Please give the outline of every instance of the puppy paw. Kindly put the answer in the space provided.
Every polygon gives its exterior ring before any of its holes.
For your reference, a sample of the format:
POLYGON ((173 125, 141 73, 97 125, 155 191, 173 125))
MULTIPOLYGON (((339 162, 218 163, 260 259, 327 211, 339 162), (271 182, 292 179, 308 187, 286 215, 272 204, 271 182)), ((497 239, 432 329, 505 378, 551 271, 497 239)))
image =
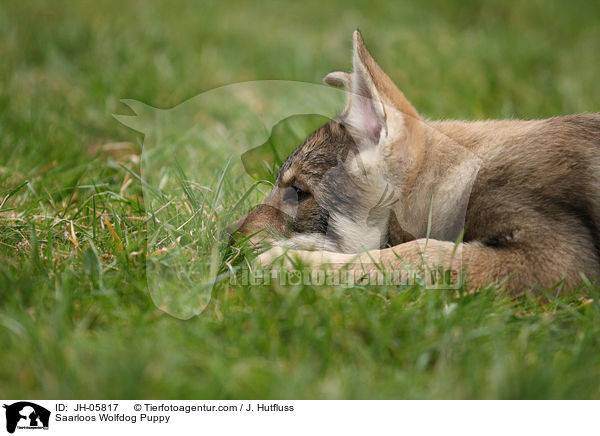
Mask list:
MULTIPOLYGON (((264 252, 259 255, 254 259, 254 263, 260 267, 265 268, 271 266, 276 260, 281 259, 288 250, 283 247, 276 246, 264 252)), ((284 257, 284 261, 286 260, 284 257)))
POLYGON ((282 267, 286 269, 295 269, 302 266, 312 267, 319 264, 317 257, 319 257, 320 252, 290 249, 285 247, 277 246, 262 253, 255 259, 255 263, 264 268, 267 267, 282 267))
POLYGON ((276 246, 257 256, 254 262, 263 267, 272 266, 282 266, 287 269, 291 269, 302 266, 315 268, 324 265, 330 265, 336 267, 340 267, 350 262, 356 258, 356 255, 352 255, 322 251, 293 250, 284 247, 276 246))

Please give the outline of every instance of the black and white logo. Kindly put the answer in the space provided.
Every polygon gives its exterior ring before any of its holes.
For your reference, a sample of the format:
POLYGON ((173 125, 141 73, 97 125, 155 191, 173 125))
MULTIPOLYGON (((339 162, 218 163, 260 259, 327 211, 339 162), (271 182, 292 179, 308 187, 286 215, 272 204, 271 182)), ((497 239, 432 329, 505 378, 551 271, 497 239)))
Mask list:
POLYGON ((34 403, 25 401, 22 401, 7 405, 2 406, 6 409, 6 430, 10 433, 14 433, 16 429, 48 429, 50 416, 51 412, 45 408, 34 403))

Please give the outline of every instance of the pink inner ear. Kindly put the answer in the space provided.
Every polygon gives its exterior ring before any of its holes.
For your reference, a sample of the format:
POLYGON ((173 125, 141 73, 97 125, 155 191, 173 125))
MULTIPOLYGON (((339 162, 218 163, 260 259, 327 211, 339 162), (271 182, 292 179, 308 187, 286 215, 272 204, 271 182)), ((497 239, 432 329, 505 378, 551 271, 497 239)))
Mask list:
POLYGON ((364 79, 358 79, 356 92, 360 98, 351 109, 351 112, 355 110, 355 118, 359 126, 357 126, 364 134, 367 138, 375 144, 379 142, 380 135, 382 127, 382 121, 377 113, 371 93, 364 79))
POLYGON ((371 140, 376 144, 379 142, 380 135, 382 126, 376 113, 371 99, 368 99, 369 103, 370 109, 365 111, 365 124, 367 136, 371 140))

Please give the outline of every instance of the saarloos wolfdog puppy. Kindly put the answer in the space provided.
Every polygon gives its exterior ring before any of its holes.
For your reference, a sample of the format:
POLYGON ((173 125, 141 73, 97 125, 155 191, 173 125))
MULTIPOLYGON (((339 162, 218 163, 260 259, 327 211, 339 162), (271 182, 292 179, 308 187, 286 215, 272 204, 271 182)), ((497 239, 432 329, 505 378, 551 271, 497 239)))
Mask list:
POLYGON ((370 55, 359 32, 354 32, 353 73, 333 72, 324 77, 324 83, 346 89, 348 97, 346 107, 341 114, 308 137, 281 166, 274 188, 264 203, 239 220, 233 227, 243 235, 250 235, 253 242, 268 242, 274 247, 258 256, 257 261, 265 266, 284 254, 314 267, 348 268, 363 271, 385 268, 389 270, 440 268, 466 279, 469 289, 499 281, 513 292, 537 288, 549 289, 560 282, 562 288, 572 289, 579 284, 582 274, 595 281, 600 271, 600 114, 568 115, 543 120, 463 121, 432 121, 423 119, 370 55))

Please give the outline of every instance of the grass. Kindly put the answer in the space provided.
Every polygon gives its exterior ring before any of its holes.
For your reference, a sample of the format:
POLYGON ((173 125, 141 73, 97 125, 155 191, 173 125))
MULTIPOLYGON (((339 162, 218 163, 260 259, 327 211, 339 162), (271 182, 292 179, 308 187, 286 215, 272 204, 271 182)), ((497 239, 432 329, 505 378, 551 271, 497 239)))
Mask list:
MULTIPOLYGON (((485 2, 306 2, 296 3, 265 2, 261 5, 171 2, 4 2, 0 8, 0 345, 0 396, 7 398, 600 398, 600 291, 589 282, 576 296, 511 298, 491 288, 472 294, 378 287, 360 288, 232 285, 224 279, 214 287, 210 300, 196 301, 205 311, 185 322, 158 310, 148 289, 146 260, 155 244, 143 182, 142 135, 118 123, 110 114, 132 114, 119 100, 128 97, 161 108, 170 108, 204 91, 231 83, 263 78, 317 82, 332 69, 349 69, 351 31, 358 26, 375 56, 423 115, 434 118, 546 117, 563 113, 599 111, 597 54, 600 50, 600 8, 596 3, 583 1, 485 2)), ((222 187, 224 209, 213 208, 222 224, 235 214, 231 207, 249 187, 228 176, 222 187)), ((179 200, 168 218, 188 220, 194 212, 184 211, 186 198, 198 195, 193 176, 181 168, 179 200)), ((214 229, 179 241, 189 250, 177 259, 191 266, 198 264, 193 242, 219 233, 214 229)), ((257 185, 241 206, 246 209, 268 191, 267 185, 257 185)), ((293 137, 282 129, 282 142, 293 137)), ((198 196, 198 209, 203 202, 211 198, 198 196)))

